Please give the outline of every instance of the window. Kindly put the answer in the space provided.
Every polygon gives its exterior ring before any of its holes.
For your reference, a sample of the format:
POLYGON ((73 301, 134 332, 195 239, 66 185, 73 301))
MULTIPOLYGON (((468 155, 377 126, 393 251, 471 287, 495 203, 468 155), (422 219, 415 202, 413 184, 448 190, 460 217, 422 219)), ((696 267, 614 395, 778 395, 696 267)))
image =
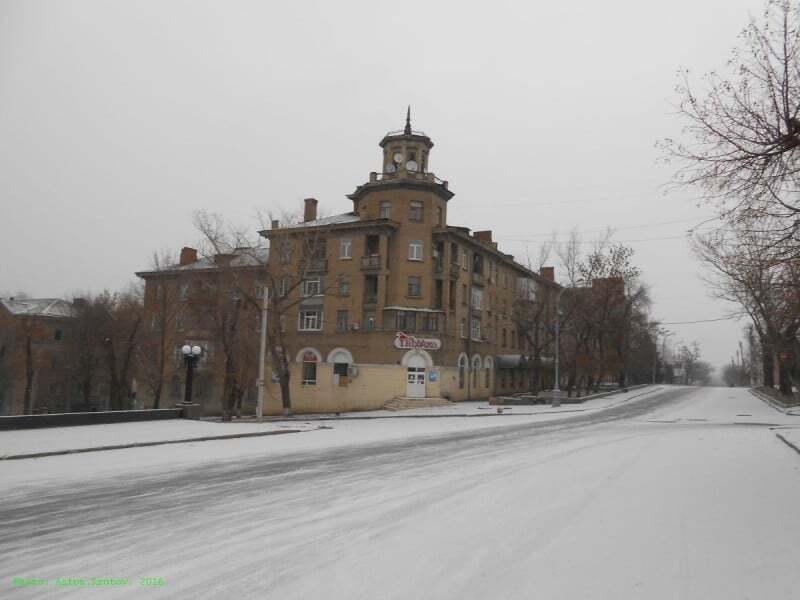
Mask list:
POLYGON ((416 315, 414 312, 402 311, 397 311, 396 316, 396 328, 401 331, 416 331, 416 315))
POLYGON ((452 281, 449 284, 449 308, 451 311, 455 311, 457 301, 456 296, 457 292, 456 283, 452 281))
POLYGON ((419 261, 423 260, 423 241, 410 241, 409 244, 409 259, 419 261))
POLYGON ((352 259, 352 239, 340 239, 340 259, 352 259))
POLYGON ((451 263, 455 264, 459 264, 460 259, 459 256, 459 248, 458 244, 452 242, 451 247, 451 263))
POLYGON ((280 296, 282 297, 286 296, 289 290, 290 286, 290 280, 288 276, 282 276, 280 284, 280 296))
POLYGON ((462 303, 463 305, 467 305, 468 299, 468 289, 466 284, 462 284, 462 303))
POLYGON ((374 311, 364 311, 363 316, 363 326, 366 331, 371 331, 375 329, 376 316, 374 311))
POLYGON ((466 330, 466 319, 461 319, 460 326, 460 335, 463 339, 467 337, 466 330))
POLYGON ((467 357, 463 356, 459 359, 458 366, 458 372, 459 388, 464 390, 466 377, 467 357))
POLYGON ((516 348, 517 344, 516 343, 516 330, 515 332, 512 328, 511 333, 511 349, 516 348))
POLYGON ((443 212, 441 207, 437 207, 436 212, 436 220, 437 226, 442 226, 443 224, 443 212))
POLYGON ((379 216, 380 218, 389 219, 391 218, 391 202, 387 201, 380 202, 380 211, 379 216))
POLYGON ((429 314, 424 316, 423 315, 423 320, 422 327, 424 331, 433 332, 438 332, 439 328, 438 323, 438 315, 434 314, 429 314))
POLYGON ((339 296, 350 296, 350 288, 349 279, 346 277, 342 277, 339 281, 339 296))
POLYGON ((348 316, 348 310, 338 310, 337 313, 336 329, 340 332, 345 332, 349 329, 348 316))
POLYGON ((185 326, 183 318, 177 316, 176 321, 176 331, 182 332, 185 328, 185 326))
POLYGON ((309 351, 304 353, 302 365, 302 385, 315 385, 317 378, 317 356, 312 352, 309 351))
POLYGON ((481 366, 481 362, 480 357, 476 356, 472 360, 471 379, 471 385, 473 390, 477 389, 478 385, 478 377, 481 366))
POLYGON ((63 330, 57 328, 54 332, 54 340, 59 341, 63 340, 63 330))
POLYGON ((461 265, 463 270, 468 270, 468 253, 466 250, 461 253, 460 259, 461 257, 461 265))
POLYGON ((420 201, 411 201, 409 205, 409 221, 416 222, 423 222, 423 203, 420 201))
POLYGON ((417 276, 408 276, 407 295, 410 297, 417 297, 421 296, 421 277, 417 276))
POLYGON ((320 289, 320 278, 313 278, 304 280, 303 279, 302 286, 302 296, 307 297, 316 296, 321 294, 320 289))
POLYGON ((484 383, 486 388, 490 388, 491 386, 491 365, 487 360, 485 363, 485 379, 484 383))
POLYGON ((507 340, 506 337, 506 330, 504 327, 501 332, 501 343, 502 347, 506 347, 507 340))
POLYGON ((265 296, 266 285, 262 282, 257 282, 255 285, 255 297, 260 300, 263 300, 265 296))
POLYGON ((187 302, 189 294, 189 288, 188 284, 183 284, 179 286, 179 302, 187 302))
POLYGON ((301 310, 299 314, 299 331, 322 331, 322 311, 317 309, 312 310, 301 310))
POLYGON ((291 259, 292 249, 292 245, 291 241, 288 237, 284 237, 278 244, 279 248, 279 256, 281 264, 288 264, 291 259))
POLYGON ((477 288, 472 288, 471 299, 472 307, 477 310, 482 310, 482 295, 483 293, 481 289, 477 288))
POLYGON ((481 323, 480 319, 473 318, 471 321, 471 339, 477 341, 481 341, 481 323))

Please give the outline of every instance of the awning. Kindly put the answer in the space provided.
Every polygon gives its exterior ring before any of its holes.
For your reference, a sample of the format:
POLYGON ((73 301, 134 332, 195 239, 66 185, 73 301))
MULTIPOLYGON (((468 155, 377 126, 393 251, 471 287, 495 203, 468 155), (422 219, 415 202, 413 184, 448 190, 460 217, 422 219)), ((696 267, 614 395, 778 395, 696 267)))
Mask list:
POLYGON ((524 357, 519 354, 507 354, 503 355, 495 355, 495 365, 499 368, 518 368, 523 365, 524 357))

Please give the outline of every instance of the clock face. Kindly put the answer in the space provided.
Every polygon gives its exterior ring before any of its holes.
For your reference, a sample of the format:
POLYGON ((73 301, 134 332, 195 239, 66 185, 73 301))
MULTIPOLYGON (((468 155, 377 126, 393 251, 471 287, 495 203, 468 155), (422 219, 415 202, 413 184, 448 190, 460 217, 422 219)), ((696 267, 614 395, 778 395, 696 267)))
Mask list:
POLYGON ((406 164, 406 169, 411 172, 413 172, 417 171, 418 166, 415 160, 409 160, 406 164))
POLYGON ((398 152, 393 155, 393 158, 394 162, 399 164, 402 163, 403 159, 403 154, 399 152, 398 152))
POLYGON ((390 173, 394 173, 396 170, 396 169, 395 165, 390 163, 386 167, 386 172, 390 173))

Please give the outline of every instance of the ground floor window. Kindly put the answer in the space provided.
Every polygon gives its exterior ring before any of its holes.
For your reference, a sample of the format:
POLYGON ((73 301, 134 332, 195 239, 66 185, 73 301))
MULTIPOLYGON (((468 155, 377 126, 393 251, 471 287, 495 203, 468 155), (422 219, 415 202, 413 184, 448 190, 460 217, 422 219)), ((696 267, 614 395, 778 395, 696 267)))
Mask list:
POLYGON ((303 356, 302 367, 302 385, 315 385, 317 378, 317 356, 312 352, 305 352, 303 356))

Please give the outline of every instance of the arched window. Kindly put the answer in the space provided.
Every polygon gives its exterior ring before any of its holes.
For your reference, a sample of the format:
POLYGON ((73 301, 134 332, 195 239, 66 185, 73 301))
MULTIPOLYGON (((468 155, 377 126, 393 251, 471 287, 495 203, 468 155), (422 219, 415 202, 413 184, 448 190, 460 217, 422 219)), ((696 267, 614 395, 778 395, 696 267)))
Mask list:
POLYGON ((468 364, 467 356, 463 355, 459 359, 458 366, 459 389, 464 389, 466 382, 466 372, 468 364))
POLYGON ((485 386, 487 389, 491 389, 492 383, 492 378, 493 362, 491 357, 487 356, 484 360, 485 378, 485 386))
POLYGON ((475 355, 472 360, 471 379, 471 386, 473 390, 477 389, 478 385, 478 375, 481 369, 481 360, 479 356, 475 355))
POLYGON ((301 363, 301 383, 304 385, 316 385, 317 379, 317 365, 322 361, 322 357, 320 353, 317 349, 308 347, 300 350, 297 355, 297 362, 301 363))

